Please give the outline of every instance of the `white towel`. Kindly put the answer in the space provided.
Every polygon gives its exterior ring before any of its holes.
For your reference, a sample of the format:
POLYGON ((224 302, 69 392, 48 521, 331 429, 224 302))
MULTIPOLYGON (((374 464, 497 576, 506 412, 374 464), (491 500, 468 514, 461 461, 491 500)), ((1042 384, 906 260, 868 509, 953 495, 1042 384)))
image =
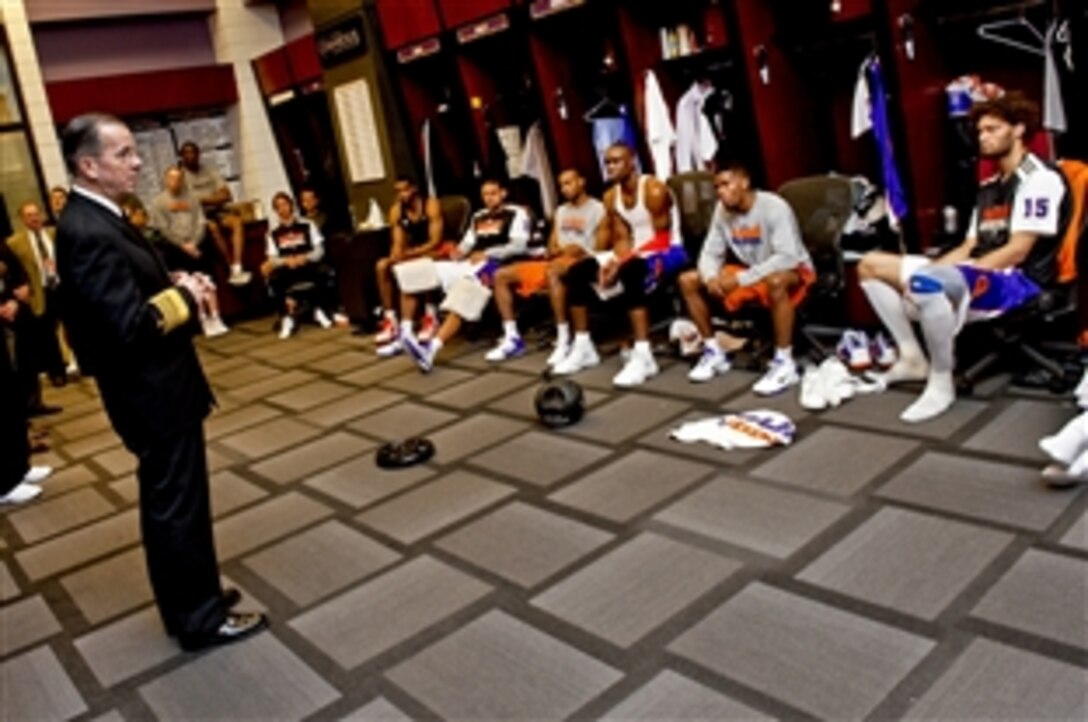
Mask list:
POLYGON ((645 74, 644 93, 646 133, 647 144, 650 149, 654 165, 654 173, 660 180, 665 181, 673 174, 672 147, 677 139, 668 105, 665 100, 659 83, 653 71, 648 69, 645 74))

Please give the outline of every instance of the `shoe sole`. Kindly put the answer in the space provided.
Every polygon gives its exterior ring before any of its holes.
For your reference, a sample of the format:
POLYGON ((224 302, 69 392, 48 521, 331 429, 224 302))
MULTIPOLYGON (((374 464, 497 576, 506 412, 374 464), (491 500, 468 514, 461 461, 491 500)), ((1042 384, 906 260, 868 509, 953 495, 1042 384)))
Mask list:
POLYGON ((404 341, 404 349, 417 365, 423 373, 429 373, 433 367, 433 363, 427 359, 422 349, 408 341, 404 341))

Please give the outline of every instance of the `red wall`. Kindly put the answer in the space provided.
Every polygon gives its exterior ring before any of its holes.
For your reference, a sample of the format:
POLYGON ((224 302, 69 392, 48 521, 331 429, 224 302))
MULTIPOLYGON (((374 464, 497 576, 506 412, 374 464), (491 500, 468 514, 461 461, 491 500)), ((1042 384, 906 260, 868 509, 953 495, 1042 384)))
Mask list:
POLYGON ((61 124, 82 113, 96 111, 126 116, 214 107, 222 107, 238 102, 233 68, 229 66, 207 66, 203 67, 53 82, 46 85, 46 91, 56 124, 61 124))

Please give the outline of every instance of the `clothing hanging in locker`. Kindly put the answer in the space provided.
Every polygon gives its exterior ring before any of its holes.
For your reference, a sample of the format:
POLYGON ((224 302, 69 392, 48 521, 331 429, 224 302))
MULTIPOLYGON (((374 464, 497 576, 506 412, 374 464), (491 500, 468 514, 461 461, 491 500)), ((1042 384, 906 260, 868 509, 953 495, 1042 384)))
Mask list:
POLYGON ((704 112, 705 101, 716 91, 710 82, 696 81, 681 98, 676 108, 676 165, 678 173, 706 169, 718 151, 718 142, 709 118, 704 112))
POLYGON ((874 55, 870 55, 862 63, 859 69, 853 102, 851 124, 851 134, 854 139, 872 130, 881 164, 881 174, 891 225, 897 228, 899 221, 907 215, 909 208, 900 173, 895 160, 894 144, 888 112, 887 98, 880 60, 874 55))
POLYGON ((647 70, 645 74, 644 92, 646 141, 651 153, 654 169, 654 175, 664 182, 673 174, 672 148, 676 141, 676 133, 671 118, 671 114, 656 76, 652 70, 647 70))

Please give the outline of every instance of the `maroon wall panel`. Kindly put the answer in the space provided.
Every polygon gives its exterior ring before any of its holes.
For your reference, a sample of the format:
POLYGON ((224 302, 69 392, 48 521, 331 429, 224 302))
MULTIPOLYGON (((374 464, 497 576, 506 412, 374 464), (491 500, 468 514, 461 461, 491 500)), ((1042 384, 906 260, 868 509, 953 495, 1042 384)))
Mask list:
POLYGON ((444 25, 448 28, 455 28, 470 22, 475 21, 509 8, 511 4, 510 0, 438 0, 444 25))
POLYGON ((312 33, 298 38, 286 44, 283 49, 287 59, 287 63, 294 83, 300 85, 323 78, 323 72, 312 33))
POLYGON ((291 88, 293 84, 290 69, 287 61, 287 57, 282 48, 278 48, 257 58, 252 61, 256 76, 263 95, 267 97, 291 88))
POLYGON ((377 10, 386 47, 392 49, 438 34, 441 30, 439 16, 434 0, 377 0, 377 10))
POLYGON ((232 66, 209 66, 203 67, 47 83, 46 90, 55 123, 61 124, 84 112, 98 111, 123 116, 227 106, 237 102, 237 90, 232 66))

